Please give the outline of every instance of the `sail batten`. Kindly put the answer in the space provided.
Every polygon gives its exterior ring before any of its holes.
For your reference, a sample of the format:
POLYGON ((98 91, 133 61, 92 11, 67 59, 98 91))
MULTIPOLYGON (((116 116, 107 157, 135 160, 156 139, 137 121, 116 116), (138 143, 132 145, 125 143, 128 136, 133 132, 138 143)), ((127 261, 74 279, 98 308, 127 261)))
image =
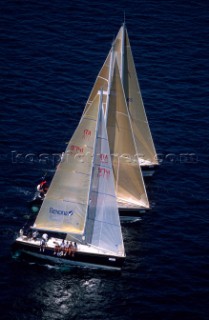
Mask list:
POLYGON ((102 88, 103 92, 103 100, 104 106, 106 109, 106 104, 108 97, 109 76, 109 72, 111 61, 111 54, 109 53, 102 67, 97 76, 94 84, 88 99, 85 106, 83 114, 84 115, 94 99, 100 89, 102 88))
POLYGON ((99 193, 104 195, 107 196, 111 197, 116 198, 115 196, 109 193, 102 192, 100 191, 101 192, 94 190, 93 189, 92 193, 96 193, 99 194, 99 193))

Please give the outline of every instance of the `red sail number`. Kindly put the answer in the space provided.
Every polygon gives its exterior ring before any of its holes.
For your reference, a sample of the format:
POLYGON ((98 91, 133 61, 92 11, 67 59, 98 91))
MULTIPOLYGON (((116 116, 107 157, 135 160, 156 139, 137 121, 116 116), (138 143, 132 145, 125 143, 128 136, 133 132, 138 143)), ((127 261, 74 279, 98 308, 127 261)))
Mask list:
POLYGON ((98 168, 98 175, 99 177, 108 178, 110 175, 110 170, 105 168, 99 167, 98 168))
POLYGON ((91 130, 87 129, 84 129, 83 133, 83 137, 84 139, 87 138, 91 137, 91 130))
POLYGON ((100 161, 104 163, 108 163, 108 155, 106 154, 100 154, 100 161))
POLYGON ((78 152, 83 153, 84 150, 82 149, 84 148, 76 145, 71 145, 70 148, 70 150, 74 152, 78 152))

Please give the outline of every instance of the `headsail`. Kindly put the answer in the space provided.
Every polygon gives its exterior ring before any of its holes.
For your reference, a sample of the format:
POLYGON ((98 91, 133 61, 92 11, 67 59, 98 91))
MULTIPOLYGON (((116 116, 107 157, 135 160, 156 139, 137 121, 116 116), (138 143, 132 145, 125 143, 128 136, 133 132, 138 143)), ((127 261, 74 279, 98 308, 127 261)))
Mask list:
POLYGON ((108 88, 109 84, 109 71, 111 60, 111 52, 110 52, 107 57, 103 65, 96 78, 95 82, 88 99, 84 109, 83 115, 86 111, 92 103, 92 102, 100 89, 102 88, 103 90, 103 104, 105 109, 106 104, 108 88))
POLYGON ((112 159, 113 164, 116 192, 119 207, 128 208, 149 208, 149 204, 140 167, 139 166, 137 157, 138 151, 136 142, 134 137, 133 128, 128 110, 121 79, 123 70, 121 67, 123 63, 123 57, 125 53, 123 47, 125 42, 124 37, 124 32, 123 28, 120 28, 119 32, 107 57, 97 77, 85 107, 84 112, 88 109, 92 101, 100 86, 104 88, 105 93, 103 96, 103 104, 106 115, 105 115, 109 120, 107 125, 108 137, 110 145, 110 151, 112 155, 116 155, 112 159), (120 108, 124 109, 120 115, 120 108), (124 154, 128 155, 128 157, 124 158, 124 154), (126 128, 124 131, 124 124, 125 123, 126 128), (119 70, 120 68, 121 74, 119 75, 119 70), (117 99, 117 107, 115 104, 117 99))
POLYGON ((115 181, 117 198, 119 203, 119 207, 124 207, 149 208, 149 202, 147 196, 141 171, 136 154, 136 150, 128 111, 124 93, 119 73, 117 61, 115 60, 113 76, 110 92, 107 121, 107 129, 113 166, 115 181))
POLYGON ((92 154, 95 143, 96 131, 96 127, 98 115, 99 95, 96 95, 94 100, 82 118, 67 147, 63 159, 59 164, 37 217, 34 226, 36 229, 40 229, 82 235, 84 231, 88 206, 89 193, 92 170, 92 154))
MULTIPOLYGON (((129 112, 130 116, 131 124, 132 125, 138 158, 141 165, 159 165, 155 147, 149 126, 144 106, 139 83, 135 66, 131 48, 127 30, 124 23, 123 23, 114 41, 113 48, 114 46, 114 54, 117 59, 121 79, 124 90, 129 112)), ((108 88, 110 85, 110 81, 109 77, 111 61, 111 49, 97 77, 85 107, 84 112, 87 110, 98 90, 102 87, 104 91, 103 97, 104 107, 106 107, 108 88)))
POLYGON ((96 139, 95 152, 93 162, 93 171, 89 201, 89 209, 85 231, 85 240, 92 245, 114 253, 118 255, 124 255, 124 249, 119 216, 115 190, 114 179, 107 133, 102 106, 102 97, 101 95, 100 111, 96 139))
POLYGON ((115 50, 117 53, 119 68, 123 86, 129 111, 135 139, 137 152, 139 156, 139 160, 141 165, 158 165, 158 162, 156 152, 148 122, 145 111, 138 79, 133 57, 129 39, 127 30, 124 23, 119 31, 115 41, 115 50))

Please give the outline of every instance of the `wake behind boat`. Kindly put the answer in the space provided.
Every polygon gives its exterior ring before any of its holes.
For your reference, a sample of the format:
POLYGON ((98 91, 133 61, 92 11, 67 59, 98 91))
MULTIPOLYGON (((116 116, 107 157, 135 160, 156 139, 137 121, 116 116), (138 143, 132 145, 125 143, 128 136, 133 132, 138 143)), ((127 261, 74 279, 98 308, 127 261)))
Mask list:
POLYGON ((115 192, 114 183, 113 172, 102 104, 102 91, 96 95, 94 100, 91 105, 82 118, 68 145, 62 160, 57 167, 56 171, 39 211, 34 223, 26 233, 21 230, 21 234, 17 238, 13 246, 14 251, 23 255, 28 255, 43 259, 76 265, 81 265, 100 268, 121 269, 123 263, 125 258, 125 253, 121 228, 115 192), (84 157, 84 155, 91 153, 93 157, 84 157))

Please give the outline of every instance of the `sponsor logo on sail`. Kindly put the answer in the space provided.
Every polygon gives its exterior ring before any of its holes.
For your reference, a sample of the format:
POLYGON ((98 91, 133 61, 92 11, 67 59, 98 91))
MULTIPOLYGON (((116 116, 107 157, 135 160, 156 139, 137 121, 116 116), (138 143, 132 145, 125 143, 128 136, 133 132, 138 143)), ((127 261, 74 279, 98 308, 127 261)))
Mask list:
POLYGON ((72 216, 73 215, 73 211, 71 209, 70 211, 60 210, 50 207, 49 212, 50 213, 56 215, 68 216, 72 216))

